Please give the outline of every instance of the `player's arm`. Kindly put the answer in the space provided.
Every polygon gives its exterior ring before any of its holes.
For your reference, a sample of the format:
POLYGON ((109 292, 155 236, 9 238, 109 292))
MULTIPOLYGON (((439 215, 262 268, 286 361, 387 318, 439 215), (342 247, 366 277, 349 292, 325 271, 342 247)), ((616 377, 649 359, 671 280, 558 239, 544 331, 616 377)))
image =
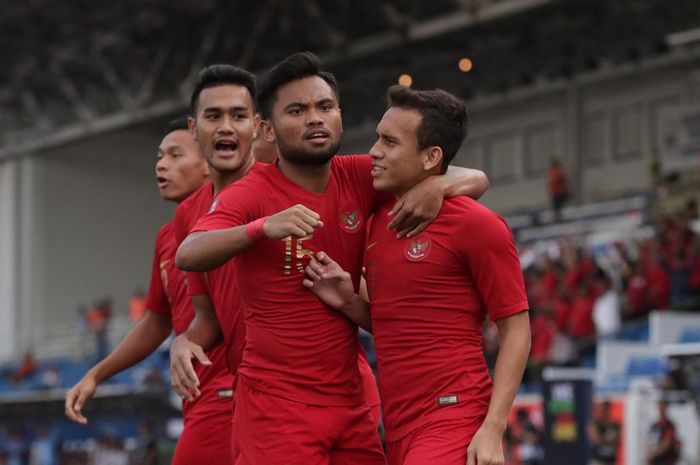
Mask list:
POLYGON ((354 292, 351 275, 343 269, 324 252, 318 252, 306 268, 308 278, 303 280, 303 284, 314 292, 320 300, 332 308, 340 312, 356 324, 371 333, 372 331, 370 308, 368 300, 362 291, 358 294, 354 292))
POLYGON ((148 310, 145 315, 131 330, 113 351, 104 359, 88 371, 82 379, 67 392, 65 403, 65 413, 68 418, 82 424, 87 424, 87 418, 81 412, 84 405, 94 395, 97 385, 118 373, 138 363, 158 348, 161 343, 167 338, 172 329, 171 319, 169 314, 155 312, 148 310))
POLYGON ((290 236, 302 237, 312 233, 315 228, 323 226, 320 216, 315 212, 302 205, 296 205, 276 214, 261 218, 245 225, 222 229, 206 231, 196 231, 190 234, 179 247, 176 256, 176 267, 188 271, 208 271, 219 267, 260 238, 281 239, 290 236))
POLYGON ((195 358, 203 365, 212 365, 210 361, 204 352, 210 350, 223 341, 223 334, 212 302, 209 296, 204 294, 190 296, 195 310, 195 315, 187 330, 175 338, 171 346, 170 355, 171 384, 177 394, 190 401, 195 397, 199 397, 201 393, 198 388, 200 383, 192 362, 195 358))
POLYGON ((489 465, 498 463, 503 464, 502 438, 507 425, 507 419, 521 382, 530 349, 530 325, 527 311, 516 314, 496 321, 499 333, 500 345, 494 372, 493 390, 487 414, 484 422, 473 438, 468 450, 468 465, 489 465))
POLYGON ((399 237, 406 236, 410 237, 417 234, 427 227, 438 214, 445 198, 464 195, 476 199, 480 198, 489 186, 488 178, 481 170, 450 166, 444 175, 431 176, 419 183, 397 200, 396 204, 389 214, 394 217, 388 226, 397 232, 399 237))

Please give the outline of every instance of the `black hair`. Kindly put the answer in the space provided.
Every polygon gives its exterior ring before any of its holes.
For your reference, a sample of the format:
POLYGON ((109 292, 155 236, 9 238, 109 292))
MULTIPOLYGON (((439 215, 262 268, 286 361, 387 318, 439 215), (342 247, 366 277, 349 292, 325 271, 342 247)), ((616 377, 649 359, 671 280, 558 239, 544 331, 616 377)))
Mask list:
POLYGON ((329 85, 338 101, 339 101, 339 95, 337 81, 333 74, 322 69, 322 63, 319 57, 313 53, 308 52, 299 52, 291 55, 272 67, 261 79, 258 87, 257 104, 260 114, 263 119, 270 119, 272 112, 272 108, 276 100, 278 89, 285 84, 300 79, 311 76, 317 76, 321 78, 329 85))
POLYGON ((464 102, 455 96, 441 89, 429 90, 415 90, 409 87, 394 85, 388 89, 387 96, 388 107, 394 107, 418 111, 422 118, 417 130, 418 145, 421 150, 435 145, 442 149, 443 155, 441 173, 446 172, 447 168, 461 146, 468 132, 468 119, 464 102))
POLYGON ((194 88, 191 95, 190 104, 190 110, 195 116, 200 95, 203 89, 229 84, 241 86, 247 88, 254 103, 256 98, 256 79, 255 75, 244 69, 228 64, 215 64, 206 67, 201 70, 199 74, 194 88))
POLYGON ((188 115, 184 115, 173 119, 169 121, 167 126, 163 135, 164 137, 171 133, 175 131, 182 130, 188 130, 188 115))

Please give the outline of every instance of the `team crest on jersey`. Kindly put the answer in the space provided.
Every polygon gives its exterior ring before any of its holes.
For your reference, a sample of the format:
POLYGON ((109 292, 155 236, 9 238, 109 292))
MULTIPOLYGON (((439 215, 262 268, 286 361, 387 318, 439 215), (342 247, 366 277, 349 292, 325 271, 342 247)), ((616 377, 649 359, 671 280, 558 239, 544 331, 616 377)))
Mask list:
POLYGON ((423 235, 413 238, 408 241, 404 251, 407 259, 411 261, 419 261, 425 258, 430 253, 431 247, 431 242, 428 237, 423 235))
POLYGON ((340 227, 347 232, 353 233, 359 230, 362 223, 362 217, 357 208, 352 208, 340 212, 340 227))
POLYGON ((208 213, 212 213, 217 207, 219 202, 219 200, 217 197, 212 203, 208 212, 208 213))

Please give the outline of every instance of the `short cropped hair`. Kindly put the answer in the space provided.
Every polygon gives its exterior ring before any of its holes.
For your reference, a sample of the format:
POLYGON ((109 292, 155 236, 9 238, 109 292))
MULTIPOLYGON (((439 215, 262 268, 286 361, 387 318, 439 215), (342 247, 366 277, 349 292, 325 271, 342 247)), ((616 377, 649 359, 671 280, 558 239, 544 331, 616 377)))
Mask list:
POLYGON ((201 70, 199 74, 194 88, 191 95, 190 104, 190 110, 195 116, 200 95, 203 89, 225 85, 236 85, 244 87, 248 90, 254 103, 256 99, 256 79, 255 75, 248 71, 233 65, 227 64, 215 64, 206 67, 201 70))
POLYGON ((173 119, 169 121, 165 129, 163 136, 164 137, 171 133, 175 131, 182 130, 189 130, 188 125, 188 115, 184 115, 173 119))
POLYGON ((461 146, 468 132, 468 119, 464 102, 455 96, 441 89, 429 90, 416 90, 409 87, 394 85, 387 90, 387 104, 389 108, 393 107, 410 110, 417 110, 421 115, 421 121, 417 129, 417 137, 420 150, 433 146, 438 146, 442 149, 443 155, 441 173, 446 172, 447 168, 461 146))
POLYGON ((283 85, 296 80, 312 76, 319 76, 329 85, 338 101, 339 101, 339 95, 337 81, 333 74, 322 69, 322 63, 319 57, 313 53, 308 51, 293 54, 283 60, 270 69, 262 78, 259 84, 257 102, 262 119, 270 119, 272 113, 272 109, 277 98, 277 90, 283 85))

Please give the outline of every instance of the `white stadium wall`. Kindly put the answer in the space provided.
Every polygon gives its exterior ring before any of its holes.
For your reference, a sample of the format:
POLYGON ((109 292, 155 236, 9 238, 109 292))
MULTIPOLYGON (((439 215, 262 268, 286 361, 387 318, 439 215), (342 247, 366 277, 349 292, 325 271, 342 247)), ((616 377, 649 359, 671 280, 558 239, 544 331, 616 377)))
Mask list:
MULTIPOLYGON (((482 200, 489 207, 503 214, 519 210, 547 207, 549 203, 547 191, 547 169, 551 158, 560 158, 567 172, 573 197, 584 202, 596 201, 651 188, 651 165, 656 157, 663 163, 662 137, 663 115, 665 111, 677 111, 683 105, 700 101, 700 68, 696 61, 666 59, 658 62, 647 62, 621 69, 600 71, 565 82, 545 83, 494 98, 478 98, 467 105, 472 127, 465 143, 455 159, 454 164, 482 169, 490 176, 491 187, 482 200)), ((343 153, 365 153, 374 142, 374 126, 367 126, 346 131, 343 153)))
MULTIPOLYGON (((131 129, 98 136, 21 159, 19 170, 21 174, 17 210, 19 265, 18 318, 14 348, 0 347, 0 358, 12 358, 11 349, 17 353, 32 348, 42 356, 52 355, 58 340, 76 340, 76 310, 79 304, 89 305, 104 296, 114 297, 114 316, 125 316, 127 300, 137 287, 147 288, 150 272, 154 241, 158 228, 172 216, 173 206, 160 199, 155 182, 154 167, 159 136, 151 131, 142 131, 131 129)), ((5 215, 3 201, 0 205, 0 215, 5 215)))

